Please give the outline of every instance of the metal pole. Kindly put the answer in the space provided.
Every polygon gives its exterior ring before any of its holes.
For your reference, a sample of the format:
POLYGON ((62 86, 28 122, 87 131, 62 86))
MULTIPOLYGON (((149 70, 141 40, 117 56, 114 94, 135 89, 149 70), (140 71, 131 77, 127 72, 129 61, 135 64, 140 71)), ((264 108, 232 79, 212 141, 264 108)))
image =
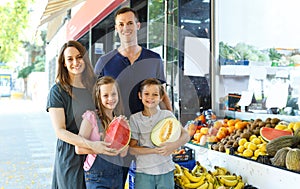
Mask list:
POLYGON ((91 61, 92 59, 92 29, 90 26, 89 31, 89 57, 91 61))
MULTIPOLYGON (((168 38, 168 24, 167 26, 168 22, 168 0, 165 0, 165 9, 164 13, 165 11, 164 27, 164 49, 163 47, 164 51, 164 70, 166 74, 167 72, 167 61, 168 63, 167 54, 168 38)), ((166 81, 167 79, 167 73, 166 75, 166 81)))
POLYGON ((217 92, 218 86, 219 84, 217 80, 218 76, 217 75, 218 65, 216 60, 217 54, 216 41, 216 29, 215 10, 216 6, 215 4, 215 0, 211 0, 211 22, 210 27, 211 25, 211 29, 210 33, 212 34, 210 36, 211 46, 210 67, 210 75, 211 81, 210 79, 211 91, 211 104, 212 108, 216 113, 218 116, 220 112, 219 111, 218 103, 216 102, 218 97, 217 92))

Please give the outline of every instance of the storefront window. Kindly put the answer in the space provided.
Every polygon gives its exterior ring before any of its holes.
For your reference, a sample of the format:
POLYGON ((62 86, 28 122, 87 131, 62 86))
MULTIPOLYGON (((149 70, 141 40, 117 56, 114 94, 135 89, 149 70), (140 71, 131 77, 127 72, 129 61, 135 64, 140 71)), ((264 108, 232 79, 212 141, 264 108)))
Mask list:
POLYGON ((178 63, 180 72, 179 73, 180 110, 181 120, 184 122, 195 119, 202 110, 206 110, 211 108, 210 66, 210 17, 210 1, 204 0, 178 0, 178 17, 179 35, 178 39, 179 45, 179 50, 178 63))
POLYGON ((231 0, 223 0, 216 3, 216 23, 217 30, 216 34, 219 53, 218 62, 220 66, 220 73, 221 77, 220 81, 221 87, 217 93, 220 97, 215 100, 226 99, 229 93, 234 93, 247 95, 253 97, 250 102, 242 105, 248 107, 248 111, 252 112, 269 113, 273 113, 287 115, 299 115, 298 101, 300 94, 299 71, 300 59, 299 43, 300 39, 300 26, 296 24, 300 15, 298 9, 299 2, 290 0, 284 2, 277 0, 266 0, 262 1, 258 0, 245 1, 231 0))

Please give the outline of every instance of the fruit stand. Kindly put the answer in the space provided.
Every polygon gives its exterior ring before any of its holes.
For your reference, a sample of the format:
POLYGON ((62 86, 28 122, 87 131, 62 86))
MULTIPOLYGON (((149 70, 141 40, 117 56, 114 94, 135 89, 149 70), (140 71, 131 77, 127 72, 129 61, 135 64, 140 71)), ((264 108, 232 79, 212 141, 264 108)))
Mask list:
POLYGON ((203 147, 188 143, 187 146, 195 150, 195 159, 200 162, 203 166, 208 167, 212 167, 216 165, 226 167, 230 172, 235 173, 242 176, 246 183, 248 183, 258 188, 263 189, 273 189, 294 188, 299 185, 300 174, 279 168, 266 165, 250 160, 220 152, 208 149, 203 147))
MULTIPOLYGON (((194 150, 195 158, 201 165, 209 169, 213 170, 215 166, 225 167, 231 173, 242 176, 244 182, 258 188, 269 189, 295 188, 300 180, 299 162, 299 151, 300 128, 299 116, 286 116, 267 114, 259 114, 235 112, 228 111, 226 119, 215 121, 209 127, 207 132, 207 123, 205 119, 198 117, 193 121, 196 123, 201 119, 202 126, 196 126, 196 131, 192 136, 191 141, 185 145, 194 150), (225 132, 226 134, 220 136, 219 132, 225 132), (203 145, 203 136, 207 143, 203 145), (246 150, 252 151, 249 155, 246 150), (279 165, 278 162, 283 163, 283 165, 279 165), (285 151, 285 155, 283 157, 283 151, 285 151), (214 139, 215 141, 208 141, 214 139)), ((195 124, 189 124, 187 128, 190 133, 195 124)))

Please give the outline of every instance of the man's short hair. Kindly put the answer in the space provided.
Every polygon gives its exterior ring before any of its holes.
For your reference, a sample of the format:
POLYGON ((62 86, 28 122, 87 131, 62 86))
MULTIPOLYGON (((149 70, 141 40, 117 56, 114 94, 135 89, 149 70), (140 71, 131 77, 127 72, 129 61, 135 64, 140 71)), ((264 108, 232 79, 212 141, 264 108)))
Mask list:
POLYGON ((122 8, 118 10, 115 14, 114 20, 115 19, 116 21, 116 17, 121 14, 123 14, 127 12, 132 12, 135 16, 137 23, 139 20, 137 11, 129 7, 122 7, 122 8))

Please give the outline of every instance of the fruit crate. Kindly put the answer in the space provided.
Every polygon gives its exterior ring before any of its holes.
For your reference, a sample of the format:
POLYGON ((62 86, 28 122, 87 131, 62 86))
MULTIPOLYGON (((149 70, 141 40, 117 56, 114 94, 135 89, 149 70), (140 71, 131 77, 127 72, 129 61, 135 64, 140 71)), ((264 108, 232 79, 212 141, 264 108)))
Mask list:
POLYGON ((182 162, 186 162, 190 160, 195 160, 195 150, 190 148, 186 146, 181 146, 183 147, 180 147, 179 151, 181 151, 181 153, 175 154, 172 155, 173 161, 177 163, 182 162))

